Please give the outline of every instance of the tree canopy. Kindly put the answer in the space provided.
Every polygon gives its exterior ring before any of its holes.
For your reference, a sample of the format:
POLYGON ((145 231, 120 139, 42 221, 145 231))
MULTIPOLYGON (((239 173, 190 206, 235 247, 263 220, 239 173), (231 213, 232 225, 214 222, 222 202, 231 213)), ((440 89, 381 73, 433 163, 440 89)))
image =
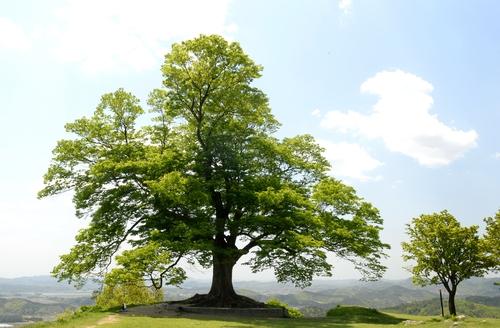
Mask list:
MULTIPOLYGON (((153 265, 167 270, 177 267, 180 259, 213 268, 212 288, 209 295, 217 305, 231 306, 236 295, 232 287, 232 268, 244 254, 253 255, 246 263, 255 272, 271 268, 280 282, 290 281, 301 287, 309 285, 315 275, 331 275, 332 264, 327 261, 327 253, 331 252, 354 263, 366 279, 379 279, 386 268, 380 262, 388 245, 381 242, 379 235, 382 223, 378 210, 356 194, 355 190, 328 175, 329 163, 322 155, 322 150, 310 135, 301 135, 280 140, 273 135, 280 125, 272 115, 266 95, 251 83, 261 76, 262 67, 254 63, 236 42, 228 42, 218 35, 203 36, 173 45, 162 66, 163 86, 151 92, 148 100, 149 112, 145 111, 136 97, 122 89, 103 95, 93 115, 67 124, 66 129, 72 136, 57 143, 52 162, 45 176, 45 187, 38 195, 44 197, 72 190, 77 217, 90 217, 90 224, 76 235, 76 244, 53 271, 57 277, 78 283, 93 275, 104 273, 122 245, 126 243, 136 250, 126 255, 130 258, 144 254, 141 249, 155 245, 165 251, 167 263, 153 265), (137 124, 151 118, 150 124, 137 124)), ((183 270, 179 267, 171 278, 183 277, 183 270)), ((158 285, 165 275, 153 279, 158 285)))
POLYGON ((411 223, 407 225, 407 230, 410 240, 401 244, 404 252, 403 259, 407 261, 414 261, 415 265, 411 269, 414 283, 424 286, 431 284, 442 284, 449 295, 449 310, 451 315, 456 315, 455 298, 457 287, 461 282, 472 277, 481 277, 493 268, 494 264, 485 247, 483 241, 478 234, 478 226, 463 227, 455 217, 445 210, 439 213, 425 214, 413 219, 411 223))

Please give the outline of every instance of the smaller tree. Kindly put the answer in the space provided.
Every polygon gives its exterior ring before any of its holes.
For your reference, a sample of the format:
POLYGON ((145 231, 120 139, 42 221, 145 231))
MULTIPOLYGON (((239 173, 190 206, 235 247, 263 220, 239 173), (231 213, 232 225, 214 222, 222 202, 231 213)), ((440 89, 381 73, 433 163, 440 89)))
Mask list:
POLYGON ((119 306, 123 304, 150 304, 163 301, 164 296, 161 288, 165 285, 179 285, 186 277, 184 270, 176 266, 179 260, 171 262, 171 253, 163 246, 156 242, 151 242, 139 247, 125 251, 120 255, 116 256, 116 267, 106 274, 105 277, 102 291, 96 296, 96 305, 104 309, 119 306))
POLYGON ((162 290, 159 290, 146 286, 143 281, 142 284, 121 284, 109 285, 105 284, 101 292, 97 294, 96 301, 97 306, 103 309, 107 309, 120 306, 123 304, 151 304, 163 301, 164 296, 162 290))
POLYGON ((176 266, 180 260, 180 256, 172 262, 172 255, 165 246, 157 242, 150 242, 142 246, 129 250, 124 251, 121 255, 116 256, 116 262, 117 266, 106 275, 105 282, 108 285, 120 285, 124 284, 128 285, 145 286, 154 289, 159 290, 165 285, 172 285, 177 286, 183 282, 186 278, 185 271, 181 268, 176 266))
POLYGON ((402 243, 404 261, 415 261, 416 263, 411 269, 414 284, 423 286, 433 284, 442 284, 449 295, 449 311, 451 315, 456 315, 455 297, 458 285, 466 279, 473 277, 481 277, 494 267, 493 259, 486 252, 483 241, 478 234, 478 226, 462 227, 455 217, 445 210, 439 213, 435 213, 414 218, 411 223, 407 225, 407 232, 411 241, 402 243))

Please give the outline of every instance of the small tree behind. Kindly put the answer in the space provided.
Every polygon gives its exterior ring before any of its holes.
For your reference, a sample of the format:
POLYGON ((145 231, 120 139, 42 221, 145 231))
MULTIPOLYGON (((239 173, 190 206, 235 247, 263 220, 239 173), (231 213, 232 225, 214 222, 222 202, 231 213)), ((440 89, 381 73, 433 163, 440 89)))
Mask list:
POLYGON ((161 290, 166 285, 177 286, 183 282, 186 278, 185 271, 181 268, 176 266, 179 261, 179 257, 175 262, 171 261, 171 253, 164 247, 160 244, 155 242, 151 242, 146 245, 125 251, 115 258, 117 266, 105 275, 105 284, 113 286, 118 285, 127 285, 146 286, 152 289, 161 290))
POLYGON ((464 280, 473 277, 481 277, 494 267, 492 259, 485 250, 484 244, 478 234, 478 226, 462 227, 455 217, 445 210, 439 213, 435 213, 414 218, 407 228, 407 232, 410 238, 410 242, 403 242, 402 246, 404 253, 402 258, 406 261, 413 260, 417 263, 412 268, 413 282, 418 285, 442 284, 449 294, 448 308, 451 315, 456 315, 455 297, 458 285, 464 280))
POLYGON ((162 290, 146 286, 144 283, 140 284, 134 284, 130 283, 126 284, 109 285, 105 284, 102 291, 96 296, 96 305, 103 309, 107 309, 120 306, 124 304, 148 304, 157 303, 163 301, 164 296, 162 290))

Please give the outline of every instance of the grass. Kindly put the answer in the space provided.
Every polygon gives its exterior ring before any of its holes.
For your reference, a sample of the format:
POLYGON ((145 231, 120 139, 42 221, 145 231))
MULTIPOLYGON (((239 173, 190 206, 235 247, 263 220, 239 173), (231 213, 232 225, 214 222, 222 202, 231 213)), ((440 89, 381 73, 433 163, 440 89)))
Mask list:
MULTIPOLYGON (((41 323, 25 326, 27 328, 110 328, 162 328, 166 327, 187 328, 255 328, 259 327, 264 328, 360 328, 405 327, 405 320, 420 321, 417 327, 432 328, 452 327, 454 323, 451 319, 445 320, 438 317, 404 315, 380 313, 371 314, 367 311, 343 307, 342 314, 334 317, 321 318, 277 319, 227 318, 219 318, 200 316, 194 316, 190 318, 177 317, 173 318, 158 318, 117 315, 109 312, 97 313, 84 313, 72 318, 57 322, 41 323), (114 316, 115 320, 109 320, 110 316, 114 316), (349 312, 358 315, 348 316, 349 312)), ((458 322, 458 327, 491 328, 500 327, 500 319, 467 318, 458 322)))
POLYGON ((41 322, 24 326, 23 327, 43 328, 47 327, 54 328, 81 328, 90 326, 96 324, 96 322, 110 315, 110 313, 103 313, 87 312, 77 315, 69 316, 65 316, 64 320, 59 320, 48 322, 41 322))

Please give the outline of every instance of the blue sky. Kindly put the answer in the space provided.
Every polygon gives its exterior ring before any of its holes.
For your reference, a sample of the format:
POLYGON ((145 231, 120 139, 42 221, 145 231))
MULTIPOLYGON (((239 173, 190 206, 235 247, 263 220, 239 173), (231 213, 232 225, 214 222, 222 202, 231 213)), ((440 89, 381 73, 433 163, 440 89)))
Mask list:
MULTIPOLYGON (((500 4, 494 1, 229 1, 127 1, 77 1, 63 0, 0 2, 0 146, 2 157, 0 176, 0 276, 7 277, 48 273, 73 243, 75 232, 87 223, 74 217, 70 194, 49 199, 36 200, 56 140, 66 137, 63 124, 84 115, 91 115, 102 94, 123 87, 144 100, 151 89, 160 86, 162 57, 172 43, 204 33, 217 33, 238 42, 255 61, 264 66, 263 77, 255 83, 269 96, 273 112, 281 122, 280 137, 304 133, 313 134, 326 149, 326 155, 332 162, 332 174, 354 186, 360 194, 379 208, 385 221, 382 239, 392 245, 386 278, 403 278, 409 275, 402 267, 400 244, 405 238, 404 227, 414 216, 447 209, 466 225, 481 224, 484 217, 493 215, 500 207, 500 96, 500 44, 498 40, 500 4)), ((347 263, 337 262, 334 277, 349 278, 357 276, 347 263)), ((237 276, 241 279, 271 279, 272 273, 253 275, 238 267, 237 276)), ((191 268, 192 276, 204 277, 204 272, 191 268)))

